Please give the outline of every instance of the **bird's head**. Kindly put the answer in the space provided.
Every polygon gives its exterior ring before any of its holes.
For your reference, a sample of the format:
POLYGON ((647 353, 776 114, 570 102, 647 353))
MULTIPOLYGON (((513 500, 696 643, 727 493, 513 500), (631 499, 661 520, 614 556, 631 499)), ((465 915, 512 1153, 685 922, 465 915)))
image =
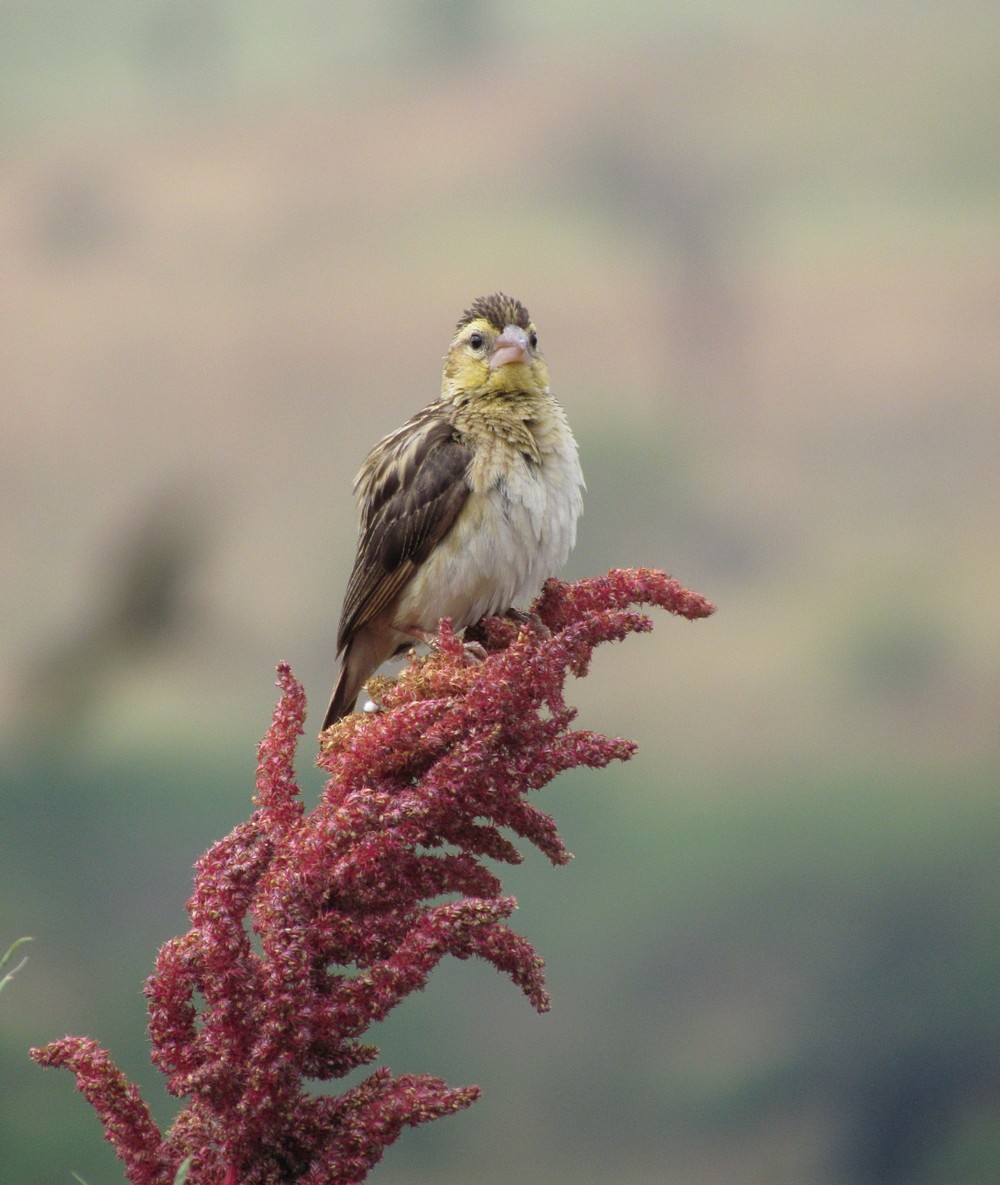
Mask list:
POLYGON ((459 322, 445 358, 442 395, 453 402, 463 402, 478 396, 532 394, 547 391, 549 380, 546 364, 538 349, 537 333, 526 309, 520 302, 503 294, 496 294, 475 300, 459 322))

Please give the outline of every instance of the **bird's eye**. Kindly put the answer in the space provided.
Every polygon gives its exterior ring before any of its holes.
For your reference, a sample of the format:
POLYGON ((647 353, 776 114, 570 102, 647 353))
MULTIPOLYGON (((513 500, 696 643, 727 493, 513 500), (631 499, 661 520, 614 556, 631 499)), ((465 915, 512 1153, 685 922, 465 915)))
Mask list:
POLYGON ((469 336, 468 342, 471 348, 477 351, 483 348, 484 342, 484 338, 482 334, 477 331, 469 336))
POLYGON ((537 349, 538 339, 537 334, 533 329, 529 336, 529 343, 532 350, 537 349))

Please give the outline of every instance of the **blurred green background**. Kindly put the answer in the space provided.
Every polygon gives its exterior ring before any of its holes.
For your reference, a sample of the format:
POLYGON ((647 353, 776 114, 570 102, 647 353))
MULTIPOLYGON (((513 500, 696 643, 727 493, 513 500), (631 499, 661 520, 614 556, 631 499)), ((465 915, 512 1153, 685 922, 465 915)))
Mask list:
MULTIPOLYGON (((720 605, 708 623, 657 619, 655 634, 600 653, 589 678, 571 688, 583 725, 641 742, 630 765, 565 777, 541 795, 578 859, 556 872, 535 855, 509 879, 522 904, 515 923, 546 957, 554 1010, 539 1019, 510 985, 480 965, 448 965, 377 1034, 388 1064, 485 1088, 472 1111, 403 1136, 370 1178, 383 1184, 688 1185, 733 1181, 821 1185, 984 1185, 1000 1176, 1000 1010, 998 1006, 998 421, 997 16, 994 3, 673 0, 658 4, 374 2, 366 3, 0 3, 0 257, 3 261, 2 594, 0 946, 31 933, 30 962, 0 996, 0 1181, 119 1183, 121 1171, 68 1074, 36 1070, 25 1049, 71 1032, 96 1036, 143 1086, 162 1122, 173 1112, 147 1061, 141 986, 161 942, 184 929, 193 860, 248 812, 257 742, 270 720, 275 662, 289 659, 319 712, 330 690, 335 627, 356 536, 350 481, 368 446, 435 395, 450 328, 472 297, 501 287, 527 302, 581 447, 589 494, 570 577, 641 563, 664 568, 720 605)), ((299 763, 310 802, 321 786, 307 739, 299 763)))

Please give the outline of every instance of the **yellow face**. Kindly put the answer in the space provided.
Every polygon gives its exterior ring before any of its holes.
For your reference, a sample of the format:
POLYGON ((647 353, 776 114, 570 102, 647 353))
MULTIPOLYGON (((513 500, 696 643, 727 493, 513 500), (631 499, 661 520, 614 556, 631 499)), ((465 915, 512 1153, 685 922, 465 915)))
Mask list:
POLYGON ((458 331, 449 348, 444 365, 443 394, 453 399, 489 394, 514 395, 520 392, 536 393, 547 390, 549 378, 544 358, 538 351, 538 336, 532 322, 525 329, 511 323, 499 329, 484 317, 476 317, 458 331))

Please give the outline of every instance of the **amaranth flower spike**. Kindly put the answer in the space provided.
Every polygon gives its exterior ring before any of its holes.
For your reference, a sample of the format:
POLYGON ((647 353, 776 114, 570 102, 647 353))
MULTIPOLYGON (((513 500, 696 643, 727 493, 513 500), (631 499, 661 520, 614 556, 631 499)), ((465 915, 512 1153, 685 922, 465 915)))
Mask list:
POLYGON ((169 1185, 188 1156, 190 1185, 341 1185, 362 1180, 403 1128, 464 1109, 479 1096, 478 1087, 452 1088, 437 1078, 379 1069, 340 1095, 315 1095, 313 1084, 341 1077, 377 1058, 377 1048, 360 1040, 371 1025, 420 987, 443 956, 482 958, 512 978, 539 1012, 548 1009, 542 962, 528 942, 505 925, 516 904, 483 860, 515 864, 523 858, 505 830, 535 845, 557 866, 570 858, 552 820, 526 798, 564 769, 631 757, 634 742, 570 728, 576 712, 563 700, 566 675, 584 676, 595 645, 651 629, 651 621, 632 605, 655 605, 690 619, 708 616, 714 607, 657 570, 620 570, 572 585, 549 581, 535 606, 536 621, 523 628, 494 617, 477 628, 487 658, 470 666, 462 643, 443 622, 437 648, 379 691, 385 710, 374 716, 349 715, 324 734, 320 765, 331 774, 317 807, 305 812, 292 766, 305 715, 305 695, 286 665, 277 669, 282 696, 259 752, 255 812, 199 860, 189 909, 192 929, 164 945, 146 987, 152 1055, 174 1096, 188 1100, 166 1135, 160 1132, 138 1092, 95 1041, 71 1036, 31 1053, 38 1064, 71 1068, 134 1185, 169 1185))

